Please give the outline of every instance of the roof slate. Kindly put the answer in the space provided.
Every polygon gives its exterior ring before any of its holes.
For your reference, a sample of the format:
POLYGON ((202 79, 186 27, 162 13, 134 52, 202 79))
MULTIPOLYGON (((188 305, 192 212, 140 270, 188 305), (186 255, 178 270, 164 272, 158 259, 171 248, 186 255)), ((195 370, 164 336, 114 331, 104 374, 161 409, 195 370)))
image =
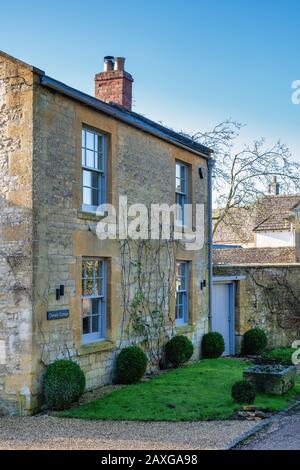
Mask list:
POLYGON ((184 145, 193 149, 208 156, 210 156, 213 152, 212 150, 205 146, 195 141, 183 134, 179 133, 168 127, 149 119, 143 115, 132 111, 129 111, 122 107, 112 103, 108 104, 114 108, 118 108, 124 115, 129 115, 141 122, 145 123, 153 128, 163 132, 172 138, 176 139, 184 145))
POLYGON ((253 231, 257 232, 262 231, 283 231, 290 230, 291 226, 291 222, 290 218, 294 209, 300 202, 300 195, 296 195, 292 196, 286 195, 279 196, 267 195, 259 201, 255 224, 253 231))
POLYGON ((229 249, 224 250, 216 249, 213 250, 213 265, 251 265, 274 264, 286 264, 297 263, 296 247, 281 247, 279 248, 251 248, 229 249))

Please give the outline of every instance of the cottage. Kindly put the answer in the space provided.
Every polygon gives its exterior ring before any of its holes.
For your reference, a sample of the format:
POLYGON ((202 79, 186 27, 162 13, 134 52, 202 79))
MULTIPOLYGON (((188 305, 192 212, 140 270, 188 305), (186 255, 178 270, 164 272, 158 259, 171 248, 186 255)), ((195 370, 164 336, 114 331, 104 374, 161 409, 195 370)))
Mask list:
POLYGON ((242 336, 250 327, 259 326, 268 333, 269 345, 275 347, 290 346, 300 337, 300 260, 299 217, 300 195, 280 195, 280 185, 275 178, 269 194, 261 198, 256 205, 234 210, 218 228, 215 241, 213 258, 214 288, 212 314, 212 326, 225 336, 227 353, 234 354, 240 350, 242 336))
POLYGON ((199 356, 201 337, 209 329, 210 281, 210 200, 211 150, 132 111, 132 77, 125 69, 124 59, 107 56, 104 61, 104 70, 95 76, 95 97, 89 96, 48 76, 42 71, 0 52, 0 170, 1 174, 0 255, 0 414, 31 413, 39 408, 43 373, 47 364, 59 358, 67 357, 77 361, 85 372, 88 390, 109 383, 113 377, 114 360, 119 350, 130 342, 138 342, 146 349, 154 363, 160 360, 156 355, 164 341, 175 333, 187 334, 195 345, 195 357, 199 356), (198 230, 203 231, 203 243, 199 249, 190 249, 172 238, 162 243, 158 240, 131 241, 99 236, 98 225, 107 214, 97 209, 107 203, 118 210, 120 197, 126 197, 128 205, 141 204, 149 209, 152 204, 177 204, 178 209, 173 226, 192 232, 195 224, 195 206, 202 205, 204 218, 198 230), (144 321, 139 331, 134 321, 137 308, 144 321), (193 205, 188 224, 183 208, 186 203, 193 205))
MULTIPOLYGON (((237 208, 232 208, 218 226, 214 238, 214 243, 218 248, 218 245, 224 245, 229 249, 232 245, 247 248, 294 248, 296 244, 296 236, 299 223, 300 195, 288 195, 280 194, 280 185, 274 176, 274 180, 270 187, 269 194, 263 196, 257 200, 257 202, 250 206, 244 206, 237 208)), ((214 211, 214 217, 217 218, 222 209, 218 211, 214 211)))

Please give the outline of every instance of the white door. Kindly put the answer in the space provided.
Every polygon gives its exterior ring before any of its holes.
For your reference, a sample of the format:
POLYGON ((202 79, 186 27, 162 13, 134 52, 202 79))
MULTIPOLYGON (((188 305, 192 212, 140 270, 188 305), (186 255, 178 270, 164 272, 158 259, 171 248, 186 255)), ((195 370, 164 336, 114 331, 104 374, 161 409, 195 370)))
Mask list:
POLYGON ((213 285, 212 314, 212 331, 218 332, 223 336, 225 343, 225 349, 224 356, 232 355, 235 354, 234 335, 234 283, 227 283, 215 282, 213 285))

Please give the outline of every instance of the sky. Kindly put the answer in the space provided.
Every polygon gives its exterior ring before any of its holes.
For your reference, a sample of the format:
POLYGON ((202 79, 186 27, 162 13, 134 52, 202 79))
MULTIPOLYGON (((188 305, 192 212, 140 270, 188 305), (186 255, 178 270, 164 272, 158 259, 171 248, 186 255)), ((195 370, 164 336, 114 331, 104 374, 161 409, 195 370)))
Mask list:
POLYGON ((49 75, 89 94, 93 94, 95 73, 103 70, 103 56, 109 55, 126 57, 126 68, 134 77, 134 110, 178 130, 194 133, 200 130, 208 130, 228 117, 245 124, 240 141, 240 145, 264 136, 270 144, 280 139, 291 148, 294 158, 300 160, 300 106, 292 103, 292 83, 300 78, 300 2, 296 0, 158 0, 63 0, 59 1, 15 0, 11 2, 1 0, 0 7, 1 26, 0 31, 0 49, 43 70, 49 75))

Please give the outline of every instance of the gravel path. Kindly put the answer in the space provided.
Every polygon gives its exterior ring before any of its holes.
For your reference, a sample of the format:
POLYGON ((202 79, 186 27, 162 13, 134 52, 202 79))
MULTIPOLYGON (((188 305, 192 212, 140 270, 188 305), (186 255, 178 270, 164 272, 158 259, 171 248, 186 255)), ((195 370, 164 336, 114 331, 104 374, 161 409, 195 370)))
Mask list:
POLYGON ((243 445, 237 448, 237 450, 300 450, 300 408, 297 411, 286 416, 281 416, 272 421, 270 426, 265 430, 255 435, 255 437, 243 445))
POLYGON ((0 418, 0 449, 29 449, 65 449, 70 450, 83 449, 106 450, 162 450, 175 449, 179 450, 192 449, 222 449, 239 436, 251 430, 258 423, 247 421, 199 422, 186 423, 156 422, 145 423, 139 422, 85 421, 81 420, 62 419, 45 415, 35 417, 13 418, 0 418))

